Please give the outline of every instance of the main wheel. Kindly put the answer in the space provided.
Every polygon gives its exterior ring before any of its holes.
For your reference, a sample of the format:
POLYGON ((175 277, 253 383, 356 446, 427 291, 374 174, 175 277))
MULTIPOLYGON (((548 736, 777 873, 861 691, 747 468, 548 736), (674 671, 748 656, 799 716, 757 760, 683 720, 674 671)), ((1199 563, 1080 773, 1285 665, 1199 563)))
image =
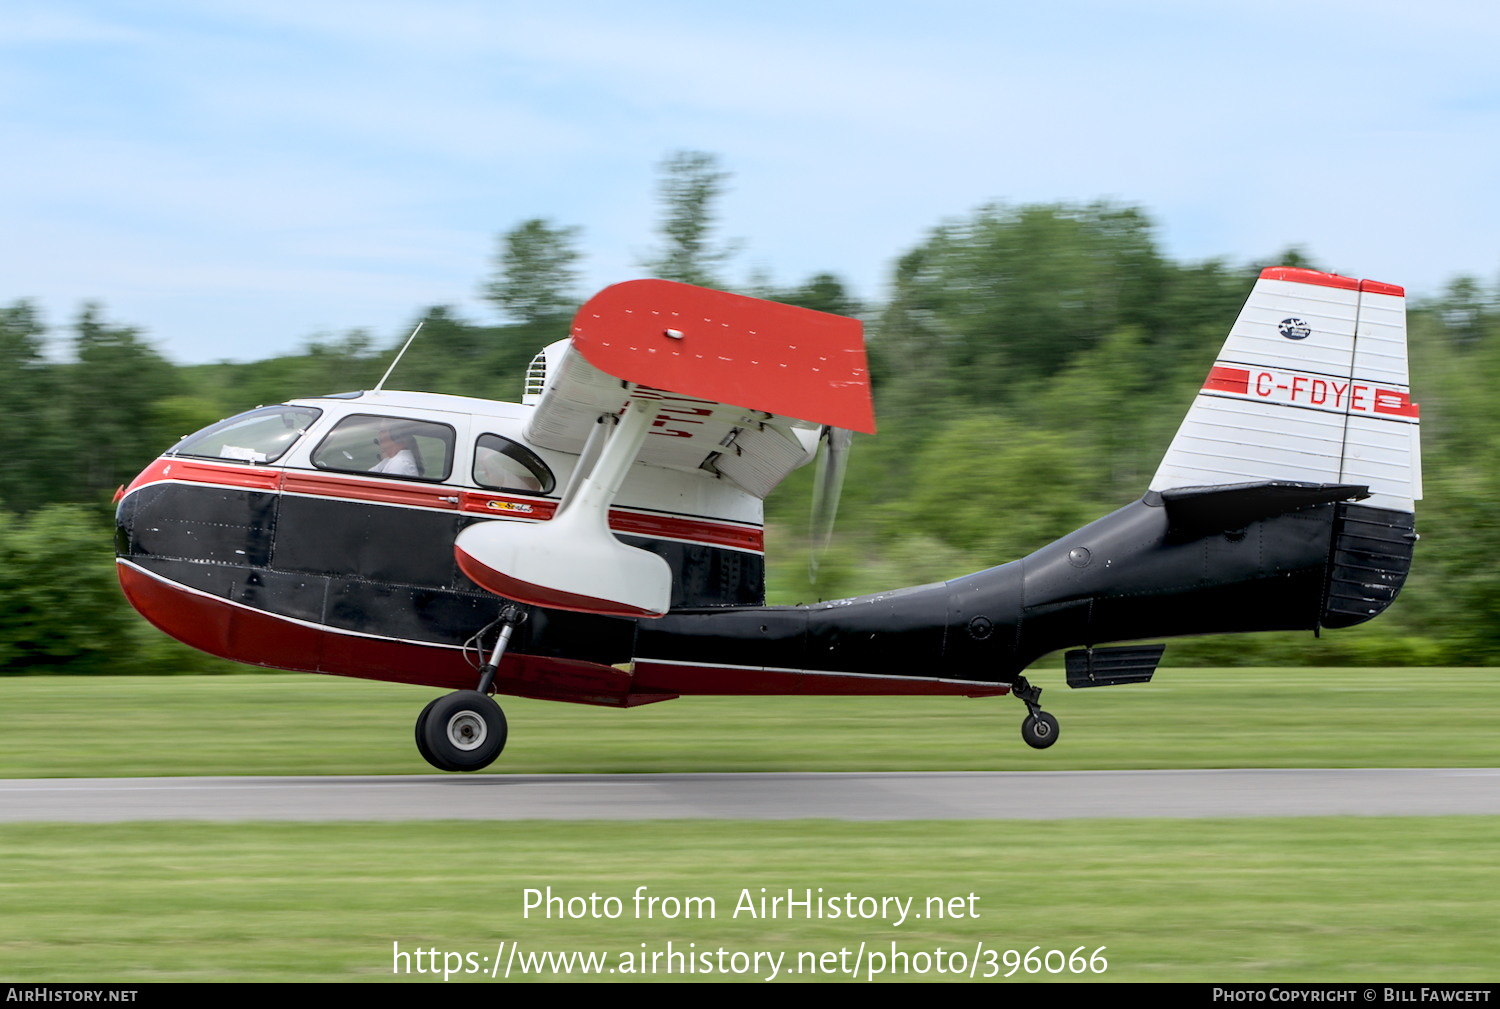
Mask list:
POLYGON ((437 698, 418 719, 418 748, 433 766, 446 771, 476 771, 491 764, 504 748, 508 727, 501 709, 488 696, 468 689, 437 698))
POLYGON ((436 698, 425 706, 419 714, 415 724, 415 744, 421 756, 430 764, 444 770, 450 770, 450 768, 443 767, 437 763, 425 739, 425 725, 431 711, 441 698, 436 698))
POLYGON ((1056 742, 1059 732, 1059 724, 1056 718, 1049 713, 1039 710, 1033 714, 1029 714, 1022 723, 1021 732, 1024 741, 1033 748, 1044 749, 1056 742))

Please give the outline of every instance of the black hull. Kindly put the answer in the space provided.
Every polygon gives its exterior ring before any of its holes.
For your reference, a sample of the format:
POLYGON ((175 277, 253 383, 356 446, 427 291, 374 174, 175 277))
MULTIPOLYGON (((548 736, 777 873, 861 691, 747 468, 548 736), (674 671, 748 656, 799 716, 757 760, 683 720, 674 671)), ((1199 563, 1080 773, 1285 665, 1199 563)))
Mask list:
MULTIPOLYGON (((1105 643, 1191 635, 1350 626, 1376 616, 1395 598, 1409 570, 1414 539, 1412 515, 1343 502, 1320 503, 1249 520, 1228 531, 1196 529, 1151 494, 1015 562, 942 583, 808 606, 692 605, 703 600, 759 601, 763 560, 732 551, 665 541, 626 540, 664 553, 679 575, 679 605, 661 619, 639 620, 533 609, 511 642, 519 655, 643 670, 633 683, 623 672, 622 694, 783 692, 796 674, 825 678, 797 687, 811 693, 843 676, 836 693, 860 692, 856 677, 874 677, 867 692, 915 692, 890 686, 897 681, 955 681, 992 685, 1013 685, 1026 667, 1050 652, 1105 643), (747 670, 781 677, 737 678, 747 670)), ((118 515, 118 556, 165 583, 297 626, 452 650, 498 615, 505 601, 471 584, 453 561, 452 539, 469 519, 425 510, 290 497, 262 491, 166 484, 139 488, 122 502, 118 515)), ((215 651, 245 662, 365 676, 238 643, 215 651)), ((424 683, 424 670, 415 668, 369 674, 424 683)), ((198 637, 175 629, 157 610, 157 623, 192 644, 198 637)), ((430 682, 453 682, 452 671, 430 682)))

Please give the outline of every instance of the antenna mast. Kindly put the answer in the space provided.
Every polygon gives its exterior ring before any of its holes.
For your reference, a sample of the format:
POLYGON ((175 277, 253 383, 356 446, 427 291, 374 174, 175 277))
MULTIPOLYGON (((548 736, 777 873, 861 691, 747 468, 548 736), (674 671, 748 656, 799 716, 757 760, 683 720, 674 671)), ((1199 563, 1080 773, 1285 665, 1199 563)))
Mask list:
POLYGON ((421 320, 417 325, 397 355, 395 359, 371 392, 379 392, 409 347, 424 324, 425 320, 421 320))

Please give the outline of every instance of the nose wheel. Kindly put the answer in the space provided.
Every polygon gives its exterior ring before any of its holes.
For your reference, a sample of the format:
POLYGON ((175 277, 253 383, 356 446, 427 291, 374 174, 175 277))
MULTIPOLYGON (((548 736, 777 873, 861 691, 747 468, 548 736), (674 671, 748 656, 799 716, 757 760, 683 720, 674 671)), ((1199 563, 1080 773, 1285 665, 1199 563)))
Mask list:
POLYGON ((1021 726, 1021 735, 1026 744, 1036 749, 1044 749, 1054 745, 1059 735, 1059 724, 1055 716, 1042 710, 1038 701, 1042 688, 1032 685, 1023 675, 1012 688, 1012 693, 1027 705, 1028 713, 1021 726))
POLYGON ((1058 720, 1048 712, 1038 710, 1035 714, 1029 714, 1023 721, 1021 729, 1022 738, 1030 746, 1037 749, 1044 749, 1051 746, 1056 741, 1059 730, 1058 720))

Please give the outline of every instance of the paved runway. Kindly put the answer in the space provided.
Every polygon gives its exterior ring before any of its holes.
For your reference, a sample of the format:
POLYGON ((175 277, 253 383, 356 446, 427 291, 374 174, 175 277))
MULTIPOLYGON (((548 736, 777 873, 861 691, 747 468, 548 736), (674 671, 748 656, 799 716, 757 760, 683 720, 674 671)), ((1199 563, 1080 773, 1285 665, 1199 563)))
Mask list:
POLYGON ((824 818, 850 820, 963 819, 1064 819, 1069 818, 1500 814, 1500 769, 1226 770, 915 773, 803 773, 156 778, 80 779, 0 779, 0 821, 273 820, 288 821, 482 819, 756 819, 824 818))

